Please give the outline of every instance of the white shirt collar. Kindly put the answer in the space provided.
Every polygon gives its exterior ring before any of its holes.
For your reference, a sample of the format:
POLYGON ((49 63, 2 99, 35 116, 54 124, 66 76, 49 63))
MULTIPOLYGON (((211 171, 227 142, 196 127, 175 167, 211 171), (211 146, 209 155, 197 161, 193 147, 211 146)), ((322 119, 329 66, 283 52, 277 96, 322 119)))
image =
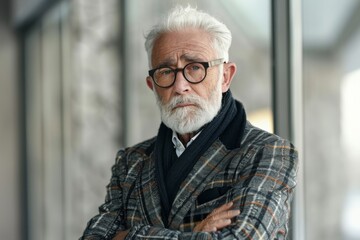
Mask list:
POLYGON ((185 151, 185 148, 189 146, 199 135, 201 132, 201 131, 196 134, 196 135, 192 137, 188 143, 187 142, 186 147, 183 144, 178 137, 176 132, 174 130, 172 136, 172 141, 174 145, 175 150, 176 148, 176 153, 178 157, 185 151))

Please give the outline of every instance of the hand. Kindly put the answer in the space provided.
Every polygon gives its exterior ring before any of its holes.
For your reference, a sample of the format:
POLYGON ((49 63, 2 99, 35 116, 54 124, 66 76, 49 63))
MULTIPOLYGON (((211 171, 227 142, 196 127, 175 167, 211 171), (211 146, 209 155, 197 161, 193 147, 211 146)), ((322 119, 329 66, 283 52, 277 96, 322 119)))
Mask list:
POLYGON ((115 240, 124 240, 129 232, 129 230, 125 230, 127 231, 122 231, 118 232, 114 238, 112 239, 115 240))
POLYGON ((231 210, 232 205, 233 207, 233 202, 229 202, 215 209, 203 220, 195 226, 194 231, 195 232, 213 232, 221 229, 231 224, 231 219, 236 216, 240 214, 240 210, 231 210))

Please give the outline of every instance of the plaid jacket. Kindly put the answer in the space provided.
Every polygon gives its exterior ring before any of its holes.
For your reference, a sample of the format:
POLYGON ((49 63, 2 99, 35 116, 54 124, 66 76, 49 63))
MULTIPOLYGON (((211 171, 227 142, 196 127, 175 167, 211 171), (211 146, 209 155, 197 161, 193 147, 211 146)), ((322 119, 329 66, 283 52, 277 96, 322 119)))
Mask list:
POLYGON ((169 225, 165 227, 161 217, 161 207, 158 188, 155 179, 153 153, 151 147, 156 139, 150 139, 135 146, 118 152, 115 164, 112 168, 112 177, 107 189, 107 194, 105 202, 99 209, 99 214, 90 220, 81 239, 111 239, 120 230, 131 229, 126 239, 285 239, 288 231, 287 225, 290 213, 290 204, 296 183, 297 153, 293 146, 287 141, 277 136, 258 129, 247 123, 240 148, 230 150, 219 140, 215 141, 197 162, 193 169, 182 184, 173 204, 168 220, 169 225), (241 213, 231 225, 219 231, 210 233, 202 232, 191 232, 196 224, 203 219, 215 208, 229 201, 234 201, 234 207, 240 209, 241 213))

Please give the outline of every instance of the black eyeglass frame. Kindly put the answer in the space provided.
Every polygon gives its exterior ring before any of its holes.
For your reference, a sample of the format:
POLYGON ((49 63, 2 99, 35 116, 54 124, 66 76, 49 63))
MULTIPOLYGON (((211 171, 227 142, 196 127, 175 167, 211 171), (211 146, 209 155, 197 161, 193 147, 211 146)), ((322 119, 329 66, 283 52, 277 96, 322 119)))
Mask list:
POLYGON ((182 68, 178 68, 174 69, 170 67, 166 66, 162 66, 157 68, 152 69, 148 71, 149 75, 152 79, 155 84, 159 87, 164 88, 168 88, 174 85, 176 78, 178 72, 181 71, 184 77, 189 83, 193 84, 197 84, 203 82, 207 75, 207 70, 210 66, 211 67, 225 63, 226 63, 223 58, 219 58, 221 59, 217 59, 207 62, 191 62, 187 64, 182 68), (188 79, 187 78, 185 74, 185 70, 188 65, 190 65, 191 64, 200 64, 204 66, 205 70, 205 74, 202 80, 194 82, 188 79), (154 78, 154 74, 158 69, 162 69, 163 68, 168 68, 174 72, 174 79, 172 83, 166 86, 162 86, 158 84, 156 80, 154 78))

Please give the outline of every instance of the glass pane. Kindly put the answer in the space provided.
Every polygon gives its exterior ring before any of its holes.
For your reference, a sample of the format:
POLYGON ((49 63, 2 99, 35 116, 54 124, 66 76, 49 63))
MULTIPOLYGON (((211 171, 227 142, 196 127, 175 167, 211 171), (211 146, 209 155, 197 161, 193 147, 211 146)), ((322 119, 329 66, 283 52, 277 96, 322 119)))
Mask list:
POLYGON ((29 219, 29 239, 39 240, 46 239, 77 239, 81 234, 87 221, 96 213, 96 209, 104 199, 106 185, 110 177, 109 167, 113 164, 115 155, 120 145, 121 127, 121 92, 119 75, 121 70, 118 58, 120 9, 117 1, 76 1, 60 1, 47 10, 44 14, 36 15, 36 25, 31 25, 25 36, 25 49, 26 87, 28 171, 29 219))
POLYGON ((360 176, 358 172, 360 168, 360 142, 358 138, 360 134, 360 100, 358 92, 360 88, 360 21, 359 16, 360 2, 356 0, 337 1, 333 0, 303 0, 304 66, 304 128, 305 168, 306 226, 306 239, 326 239, 330 240, 347 239, 360 239, 360 176))
POLYGON ((29 238, 43 240, 44 224, 42 220, 43 213, 44 199, 39 196, 44 196, 44 172, 42 171, 44 163, 43 164, 42 144, 43 140, 42 127, 42 91, 41 86, 42 86, 40 58, 40 40, 41 38, 39 26, 35 26, 27 35, 25 41, 25 57, 26 91, 26 108, 27 150, 27 158, 28 164, 27 175, 28 173, 27 188, 29 189, 28 204, 28 212, 29 216, 28 220, 30 224, 29 231, 29 238))
POLYGON ((27 170, 28 174, 27 185, 28 191, 29 235, 29 239, 64 239, 64 188, 63 129, 63 97, 62 80, 64 76, 62 60, 61 25, 61 7, 66 5, 57 5, 46 13, 29 31, 25 37, 25 60, 26 94, 27 154, 27 170))
POLYGON ((42 22, 42 47, 41 52, 42 66, 42 88, 43 100, 42 104, 43 110, 43 151, 44 163, 43 167, 44 175, 44 188, 45 214, 44 216, 46 223, 45 239, 64 239, 63 234, 63 152, 62 144, 63 139, 62 126, 62 104, 61 71, 60 34, 59 9, 56 8, 46 14, 42 22), (57 216, 55 219, 53 216, 57 216))
POLYGON ((145 79, 149 68, 145 51, 143 35, 176 3, 187 4, 194 6, 211 14, 226 24, 233 34, 233 42, 230 51, 230 60, 238 65, 238 71, 231 88, 234 96, 244 103, 247 112, 248 118, 256 125, 272 132, 270 61, 270 1, 256 0, 248 0, 240 1, 236 0, 220 1, 216 0, 180 1, 163 1, 157 0, 145 1, 135 0, 126 2, 127 25, 126 26, 126 61, 127 65, 126 70, 128 89, 128 101, 132 106, 127 113, 128 123, 127 145, 131 145, 144 139, 154 136, 157 132, 160 121, 158 110, 153 94, 146 86, 145 79))

